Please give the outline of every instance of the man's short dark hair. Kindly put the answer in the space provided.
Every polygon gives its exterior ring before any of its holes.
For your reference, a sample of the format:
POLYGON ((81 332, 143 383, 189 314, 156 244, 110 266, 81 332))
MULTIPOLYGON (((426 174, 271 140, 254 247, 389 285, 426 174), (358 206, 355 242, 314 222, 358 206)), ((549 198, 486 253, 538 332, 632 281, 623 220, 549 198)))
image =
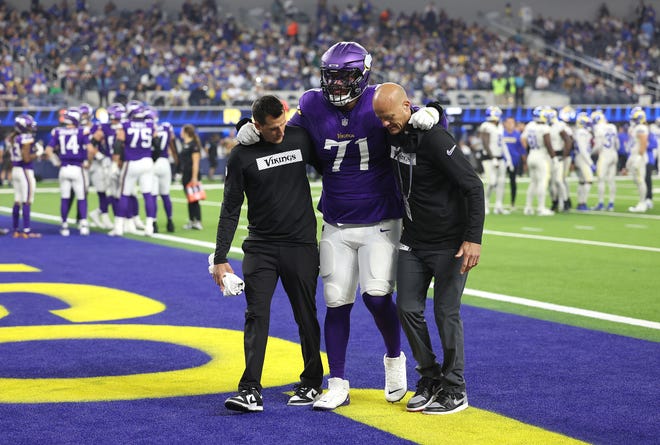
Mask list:
POLYGON ((284 107, 280 99, 273 95, 265 95, 255 100, 252 106, 252 115, 254 120, 260 124, 265 124, 267 116, 270 116, 274 118, 281 116, 284 111, 284 107))

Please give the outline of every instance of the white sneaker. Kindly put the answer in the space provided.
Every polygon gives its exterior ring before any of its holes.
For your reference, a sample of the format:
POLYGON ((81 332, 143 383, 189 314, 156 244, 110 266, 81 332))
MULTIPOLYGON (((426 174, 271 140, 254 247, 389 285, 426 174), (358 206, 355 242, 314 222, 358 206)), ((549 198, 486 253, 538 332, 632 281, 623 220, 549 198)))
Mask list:
POLYGON ((328 378, 328 391, 324 392, 323 394, 313 405, 313 410, 333 410, 340 406, 347 405, 350 403, 349 388, 349 381, 341 378, 328 378))
POLYGON ((534 215, 534 213, 533 209, 529 207, 525 207, 523 212, 525 216, 526 215, 534 215))
POLYGON ((400 356, 395 358, 384 356, 385 380, 385 386, 384 391, 386 400, 392 403, 400 401, 405 395, 407 391, 406 357, 403 351, 401 351, 400 356))
POLYGON ((68 237, 70 234, 69 228, 68 227, 68 223, 64 223, 61 225, 60 232, 61 236, 68 237))
POLYGON ((110 230, 114 227, 114 225, 110 218, 108 213, 102 213, 101 216, 102 228, 110 230))
POLYGON ((97 227, 101 228, 105 228, 104 224, 103 223, 100 218, 101 214, 101 213, 100 209, 96 209, 89 212, 89 218, 93 224, 97 227))
POLYGON ((648 198, 645 201, 645 202, 647 209, 653 209, 653 203, 652 199, 648 198))
POLYGON ((555 214, 554 211, 545 208, 537 210, 537 215, 540 216, 551 216, 555 214))
POLYGON ((200 221, 193 221, 192 224, 192 229, 197 230, 203 230, 203 227, 200 221))
POLYGON ((640 202, 635 206, 629 207, 629 212, 638 213, 643 213, 647 211, 648 209, 646 204, 644 201, 640 202))
POLYGON ((494 214, 509 215, 510 213, 509 211, 504 209, 503 207, 495 207, 493 212, 494 214))

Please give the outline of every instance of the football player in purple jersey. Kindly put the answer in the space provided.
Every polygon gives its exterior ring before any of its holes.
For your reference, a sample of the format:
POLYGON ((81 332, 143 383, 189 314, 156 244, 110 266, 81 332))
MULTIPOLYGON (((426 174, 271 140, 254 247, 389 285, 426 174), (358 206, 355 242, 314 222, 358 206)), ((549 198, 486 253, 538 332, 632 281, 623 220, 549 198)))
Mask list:
MULTIPOLYGON (((122 123, 126 117, 126 110, 123 104, 119 103, 113 103, 107 108, 109 122, 102 124, 103 136, 104 140, 100 147, 105 147, 111 158, 114 144, 116 137, 116 133, 118 129, 122 128, 122 123)), ((117 164, 111 163, 110 168, 110 172, 108 176, 107 194, 110 206, 112 208, 115 215, 120 195, 120 171, 117 164)), ((112 229, 114 225, 108 216, 101 215, 101 221, 105 227, 112 229)))
POLYGON ((89 235, 89 225, 87 219, 87 198, 86 161, 89 161, 91 146, 86 128, 80 128, 80 111, 76 108, 70 108, 65 111, 62 122, 65 126, 54 128, 51 132, 51 136, 46 148, 45 157, 50 159, 55 152, 60 162, 58 178, 60 184, 61 202, 61 222, 60 235, 69 236, 70 232, 67 220, 73 193, 77 200, 77 208, 80 219, 78 227, 81 235, 85 236, 89 235))
POLYGON ((41 144, 36 142, 34 134, 37 127, 36 121, 30 114, 21 114, 15 118, 13 130, 7 138, 7 146, 10 151, 10 156, 12 164, 12 182, 14 190, 14 203, 12 211, 13 238, 40 238, 40 234, 32 232, 30 227, 31 221, 30 217, 31 205, 33 203, 36 184, 33 167, 33 161, 39 157, 43 151, 41 144), (19 221, 22 213, 23 230, 19 230, 19 221))
MULTIPOLYGON (((304 127, 312 138, 323 169, 323 189, 318 208, 323 214, 323 229, 320 244, 320 273, 322 277, 327 308, 324 326, 325 341, 330 370, 328 389, 313 405, 314 409, 330 410, 349 403, 349 382, 345 374, 345 361, 350 329, 350 314, 355 302, 358 283, 364 304, 372 315, 385 343, 385 399, 390 402, 397 402, 405 396, 407 389, 406 358, 401 349, 401 328, 392 296, 396 273, 396 260, 402 215, 401 200, 391 163, 389 147, 386 142, 386 131, 373 111, 372 98, 377 86, 368 84, 373 58, 362 46, 354 42, 338 42, 323 54, 321 64, 321 88, 308 90, 300 97, 298 109, 287 125, 304 127)), ((438 123, 440 117, 436 108, 419 109, 411 118, 411 124, 427 129, 438 123)), ((254 144, 255 125, 247 124, 240 128, 237 140, 244 145, 254 144)))
POLYGON ((89 172, 89 179, 97 194, 99 203, 99 207, 89 212, 89 217, 94 224, 100 228, 107 229, 112 229, 112 224, 108 214, 110 202, 110 198, 108 195, 109 180, 111 165, 111 157, 110 148, 104 144, 104 124, 92 121, 93 109, 89 104, 83 103, 78 107, 81 114, 81 125, 88 133, 90 142, 93 146, 91 153, 91 162, 89 172))
MULTIPOLYGON (((172 170, 170 164, 170 158, 175 164, 178 163, 178 155, 175 144, 175 136, 173 126, 168 122, 159 122, 158 112, 155 108, 147 107, 145 119, 153 121, 156 126, 156 130, 158 141, 158 146, 153 150, 154 168, 154 179, 152 193, 154 201, 157 201, 158 194, 160 195, 167 218, 167 232, 174 232, 172 205, 170 194, 170 189, 172 181, 172 170)), ((154 228, 157 233, 157 224, 154 220, 154 228)), ((156 208, 157 210, 157 203, 155 203, 156 208)))
POLYGON ((153 122, 145 120, 145 107, 140 103, 131 101, 126 108, 128 120, 121 123, 121 127, 117 128, 115 140, 113 144, 113 162, 117 169, 121 164, 120 189, 120 198, 116 209, 114 229, 108 234, 112 236, 124 236, 124 224, 128 218, 133 218, 135 214, 131 207, 131 197, 137 185, 144 197, 145 211, 147 216, 144 229, 144 236, 153 236, 153 224, 156 214, 155 201, 152 196, 153 178, 153 169, 152 148, 157 142, 155 127, 153 122))

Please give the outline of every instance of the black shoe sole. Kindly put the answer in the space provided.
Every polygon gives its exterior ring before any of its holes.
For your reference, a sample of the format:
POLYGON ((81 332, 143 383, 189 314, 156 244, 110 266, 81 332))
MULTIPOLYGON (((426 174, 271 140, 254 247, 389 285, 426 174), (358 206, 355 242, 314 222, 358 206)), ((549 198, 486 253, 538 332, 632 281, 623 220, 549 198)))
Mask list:
POLYGON ((257 412, 261 412, 263 411, 263 407, 259 407, 256 409, 250 409, 249 407, 236 403, 228 401, 225 402, 225 407, 230 410, 235 411, 246 413, 257 412))

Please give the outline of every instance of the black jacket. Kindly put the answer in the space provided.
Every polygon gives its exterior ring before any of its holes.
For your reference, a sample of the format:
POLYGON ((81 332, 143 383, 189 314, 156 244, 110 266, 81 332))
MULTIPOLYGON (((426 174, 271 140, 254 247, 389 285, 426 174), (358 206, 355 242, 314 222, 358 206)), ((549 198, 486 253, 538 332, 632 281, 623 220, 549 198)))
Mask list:
POLYGON ((283 142, 275 145, 262 140, 255 144, 248 146, 238 145, 232 149, 227 161, 227 174, 225 180, 224 197, 221 209, 216 240, 215 264, 224 263, 237 227, 244 198, 247 197, 248 236, 245 241, 265 241, 273 243, 298 244, 317 244, 317 227, 306 167, 307 163, 318 167, 312 143, 306 131, 302 128, 286 126, 283 142))
POLYGON ((390 137, 393 159, 406 210, 403 221, 402 243, 411 248, 421 250, 433 250, 459 247, 463 241, 481 244, 485 214, 484 191, 482 182, 452 136, 442 128, 437 126, 427 131, 423 131, 407 128, 404 132, 390 137))

